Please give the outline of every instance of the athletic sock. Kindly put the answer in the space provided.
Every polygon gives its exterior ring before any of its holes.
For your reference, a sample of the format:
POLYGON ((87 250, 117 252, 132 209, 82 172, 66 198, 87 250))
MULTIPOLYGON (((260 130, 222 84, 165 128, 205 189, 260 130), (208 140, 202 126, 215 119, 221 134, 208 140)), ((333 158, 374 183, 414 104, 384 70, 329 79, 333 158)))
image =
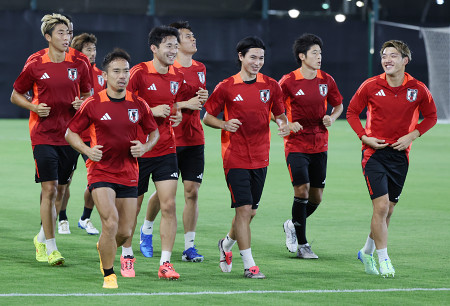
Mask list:
POLYGON ((109 269, 103 269, 104 273, 104 277, 106 277, 112 274, 116 274, 114 273, 114 269, 113 267, 109 269))
POLYGON ((370 239, 370 234, 367 238, 366 242, 362 250, 363 250, 364 253, 368 255, 372 255, 375 250, 375 244, 373 239, 371 237, 370 239))
POLYGON ((190 249, 188 248, 194 247, 195 233, 196 232, 188 232, 184 234, 185 242, 185 250, 190 249))
POLYGON ((47 251, 47 255, 50 255, 53 251, 57 250, 55 238, 51 238, 53 239, 49 239, 45 240, 47 251))
POLYGON ((83 213, 81 217, 81 220, 84 221, 84 220, 90 218, 91 216, 92 211, 94 210, 86 207, 84 207, 83 213))
POLYGON ((39 232, 37 236, 37 241, 41 243, 45 243, 46 237, 45 239, 45 235, 42 224, 39 232))
POLYGON ((315 212, 316 209, 318 208, 319 204, 315 204, 309 201, 308 202, 306 206, 306 217, 308 217, 315 212))
POLYGON ((222 246, 225 252, 230 252, 232 248, 237 241, 230 238, 229 234, 229 232, 223 241, 222 246))
POLYGON ((163 265, 165 261, 166 262, 170 262, 171 257, 171 253, 173 252, 166 251, 162 251, 161 254, 160 265, 163 265))
POLYGON ((378 257, 379 263, 384 262, 386 260, 390 260, 390 259, 387 252, 387 248, 383 248, 385 249, 378 249, 376 250, 378 257))
POLYGON ((125 259, 126 256, 130 256, 134 257, 134 253, 133 252, 132 247, 123 247, 122 245, 122 255, 125 259))
POLYGON ((295 197, 294 198, 292 209, 292 221, 295 227, 296 234, 298 242, 298 244, 305 244, 307 243, 306 234, 306 208, 308 201, 307 199, 295 197))
POLYGON ((153 231, 153 227, 154 221, 152 221, 144 220, 144 223, 142 227, 142 232, 146 235, 152 235, 153 231))
POLYGON ((244 264, 244 269, 248 269, 256 265, 255 263, 252 255, 251 248, 247 248, 249 249, 241 250, 239 251, 244 264))
POLYGON ((66 213, 66 210, 60 210, 59 217, 59 221, 68 220, 66 213))

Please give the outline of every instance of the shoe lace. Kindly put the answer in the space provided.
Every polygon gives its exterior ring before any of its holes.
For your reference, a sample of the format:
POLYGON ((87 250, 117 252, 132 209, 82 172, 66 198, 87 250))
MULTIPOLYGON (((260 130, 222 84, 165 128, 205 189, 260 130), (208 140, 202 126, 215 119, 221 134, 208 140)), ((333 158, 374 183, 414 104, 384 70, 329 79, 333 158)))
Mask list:
POLYGON ((69 226, 68 221, 64 220, 60 222, 61 228, 62 230, 67 231, 69 226))
POLYGON ((87 219, 85 220, 86 224, 85 222, 86 226, 85 227, 90 229, 94 229, 95 228, 92 223, 90 219, 87 219))
POLYGON ((131 270, 135 267, 132 266, 134 266, 134 262, 133 259, 125 259, 125 269, 130 270, 131 270))

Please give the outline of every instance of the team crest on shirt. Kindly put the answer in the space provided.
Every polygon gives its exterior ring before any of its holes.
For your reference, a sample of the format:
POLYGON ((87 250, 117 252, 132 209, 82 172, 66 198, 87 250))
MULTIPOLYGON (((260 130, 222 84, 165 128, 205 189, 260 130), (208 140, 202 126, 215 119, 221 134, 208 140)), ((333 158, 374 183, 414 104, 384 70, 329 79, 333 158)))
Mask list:
POLYGON ((319 91, 321 95, 325 97, 326 96, 328 92, 328 88, 327 84, 319 84, 319 91))
POLYGON ((98 81, 99 85, 103 87, 104 85, 104 79, 102 75, 98 75, 97 78, 98 76, 98 81))
POLYGON ((175 95, 178 91, 179 87, 179 83, 174 81, 171 81, 170 84, 170 90, 173 95, 175 95))
POLYGON ((412 89, 408 88, 407 91, 407 97, 406 97, 409 102, 415 102, 417 98, 418 93, 418 89, 412 89))
POLYGON ((139 119, 139 114, 138 109, 128 109, 129 120, 133 123, 136 123, 139 119))
POLYGON ((269 101, 270 97, 270 90, 268 89, 264 89, 266 90, 260 90, 260 98, 263 103, 267 103, 269 101))
POLYGON ((199 81, 203 84, 205 84, 205 76, 204 72, 197 72, 199 79, 199 81))
POLYGON ((73 81, 75 81, 76 80, 78 75, 77 70, 77 68, 68 68, 68 78, 73 81))

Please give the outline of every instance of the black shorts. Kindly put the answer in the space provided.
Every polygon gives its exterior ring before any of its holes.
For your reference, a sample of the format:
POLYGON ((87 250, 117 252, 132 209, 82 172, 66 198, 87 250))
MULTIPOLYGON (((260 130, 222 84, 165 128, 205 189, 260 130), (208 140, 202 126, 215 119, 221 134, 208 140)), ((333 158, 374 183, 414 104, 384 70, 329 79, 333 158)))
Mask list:
POLYGON ((327 165, 327 152, 315 153, 314 154, 302 153, 292 152, 294 153, 289 153, 286 159, 287 166, 290 174, 291 180, 293 186, 298 186, 310 183, 310 187, 317 188, 324 188, 325 186, 326 175, 327 165))
POLYGON ((389 199, 392 202, 397 203, 403 188, 409 165, 407 156, 405 151, 398 151, 388 147, 387 148, 376 150, 368 159, 364 164, 364 155, 365 151, 363 151, 363 172, 370 196, 372 200, 388 193, 389 199))
POLYGON ((148 158, 138 158, 139 167, 139 171, 138 194, 139 196, 147 192, 150 176, 151 174, 153 182, 169 180, 178 180, 178 169, 177 158, 175 153, 171 153, 166 155, 156 157, 148 158))
POLYGON ((64 185, 69 182, 71 174, 73 171, 76 164, 79 153, 70 146, 40 145, 35 145, 33 148, 33 154, 35 161, 35 179, 36 183, 40 183, 44 182, 57 180, 59 185, 64 185))
POLYGON ((176 148, 177 152, 178 168, 181 173, 182 180, 194 181, 195 182, 202 183, 204 168, 205 161, 204 156, 204 145, 199 145, 195 146, 182 146, 176 148))
POLYGON ((226 180, 231 196, 231 208, 240 207, 246 205, 252 205, 252 209, 257 209, 259 205, 260 199, 262 194, 267 172, 267 167, 256 169, 225 169, 226 180))
POLYGON ((94 189, 98 188, 102 188, 104 187, 113 189, 116 193, 116 198, 137 198, 138 189, 137 186, 128 186, 120 184, 105 182, 97 182, 88 186, 90 193, 94 189))

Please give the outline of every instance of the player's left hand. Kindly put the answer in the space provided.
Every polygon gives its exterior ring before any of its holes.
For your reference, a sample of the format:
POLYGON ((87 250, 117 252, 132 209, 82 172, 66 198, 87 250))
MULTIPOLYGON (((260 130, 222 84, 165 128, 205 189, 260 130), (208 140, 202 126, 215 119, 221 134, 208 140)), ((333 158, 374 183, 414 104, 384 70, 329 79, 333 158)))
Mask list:
POLYGON ((83 102, 85 100, 80 99, 77 95, 77 97, 74 98, 76 99, 72 102, 72 106, 73 106, 75 110, 78 110, 83 102))
POLYGON ((208 90, 204 89, 199 87, 199 89, 196 93, 196 94, 199 98, 199 99, 202 104, 203 105, 206 101, 208 99, 209 93, 208 95, 208 90))
POLYGON ((144 145, 138 140, 131 140, 133 141, 129 141, 134 145, 130 147, 130 151, 133 157, 138 158, 136 157, 140 157, 147 152, 145 145, 144 145))
POLYGON ((322 120, 323 123, 325 127, 330 127, 334 121, 334 120, 331 116, 327 115, 325 115, 322 120))
POLYGON ((411 136, 408 134, 398 139, 397 142, 394 143, 390 146, 394 149, 400 151, 406 150, 411 144, 413 140, 411 136))
POLYGON ((289 135, 290 134, 290 130, 289 125, 283 123, 283 124, 280 125, 278 129, 279 133, 277 134, 281 137, 284 137, 289 135))

